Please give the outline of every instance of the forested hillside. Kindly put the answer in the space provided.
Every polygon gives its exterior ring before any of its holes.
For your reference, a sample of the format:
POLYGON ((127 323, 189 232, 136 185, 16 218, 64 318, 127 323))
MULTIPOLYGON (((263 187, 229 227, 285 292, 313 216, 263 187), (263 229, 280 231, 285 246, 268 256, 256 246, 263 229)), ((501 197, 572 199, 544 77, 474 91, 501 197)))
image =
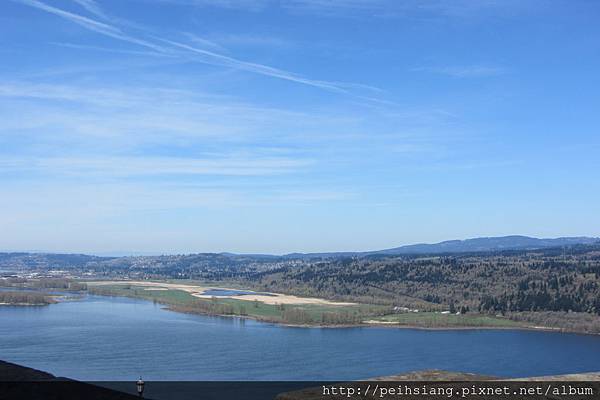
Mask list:
POLYGON ((434 309, 468 310, 496 313, 523 311, 570 311, 600 314, 600 246, 575 246, 568 248, 561 248, 531 251, 513 251, 497 253, 452 255, 421 257, 399 256, 395 257, 377 256, 336 259, 293 268, 288 267, 254 275, 254 280, 262 289, 341 299, 359 299, 377 303, 424 307, 434 309))

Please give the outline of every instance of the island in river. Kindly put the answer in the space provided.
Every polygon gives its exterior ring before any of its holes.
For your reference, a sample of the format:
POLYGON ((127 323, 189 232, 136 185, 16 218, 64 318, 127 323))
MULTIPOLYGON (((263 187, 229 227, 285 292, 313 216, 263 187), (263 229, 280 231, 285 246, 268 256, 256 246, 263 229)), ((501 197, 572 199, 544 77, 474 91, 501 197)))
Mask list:
POLYGON ((316 326, 357 326, 368 325, 427 328, 433 329, 440 328, 513 328, 542 329, 530 325, 500 317, 470 313, 465 314, 434 311, 422 311, 414 309, 399 309, 381 305, 350 302, 341 302, 311 297, 306 297, 270 292, 257 292, 242 288, 226 288, 202 283, 194 284, 171 281, 91 281, 87 283, 89 293, 101 295, 120 296, 144 299, 167 305, 169 309, 182 312, 251 318, 261 321, 293 325, 316 326))

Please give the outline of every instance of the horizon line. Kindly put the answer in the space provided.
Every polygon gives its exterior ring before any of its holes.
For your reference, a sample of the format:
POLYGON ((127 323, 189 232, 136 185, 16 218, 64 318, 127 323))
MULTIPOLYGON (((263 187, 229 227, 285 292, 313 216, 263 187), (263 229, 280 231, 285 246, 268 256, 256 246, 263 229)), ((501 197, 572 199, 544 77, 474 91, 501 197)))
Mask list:
POLYGON ((380 249, 362 250, 316 251, 293 251, 281 253, 257 252, 213 251, 188 251, 184 252, 170 251, 108 251, 58 251, 36 250, 0 250, 0 253, 52 254, 53 255, 83 255, 101 257, 139 257, 162 256, 184 255, 207 254, 224 254, 258 256, 272 256, 279 257, 297 254, 300 255, 323 254, 355 254, 377 252, 381 252, 410 246, 427 245, 437 245, 449 242, 462 242, 470 240, 483 239, 491 239, 516 237, 540 240, 578 239, 594 239, 600 241, 600 236, 589 235, 542 237, 516 234, 509 235, 489 236, 481 236, 469 237, 461 239, 449 239, 436 242, 421 242, 402 244, 392 247, 388 247, 380 249))

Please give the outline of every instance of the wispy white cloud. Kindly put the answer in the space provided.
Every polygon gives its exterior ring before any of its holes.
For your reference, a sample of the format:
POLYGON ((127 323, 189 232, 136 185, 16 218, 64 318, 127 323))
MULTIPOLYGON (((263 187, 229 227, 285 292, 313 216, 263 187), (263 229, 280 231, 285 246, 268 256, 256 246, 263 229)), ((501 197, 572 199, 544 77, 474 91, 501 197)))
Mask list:
POLYGON ((370 9, 382 7, 386 5, 393 6, 396 1, 382 0, 156 0, 162 3, 176 4, 181 5, 204 7, 216 7, 232 9, 239 9, 254 12, 261 11, 271 7, 278 7, 289 10, 298 9, 302 9, 316 11, 323 11, 333 9, 370 9))
POLYGON ((149 87, 129 86, 111 87, 104 85, 95 87, 89 84, 46 84, 15 81, 0 84, 0 117, 4 123, 0 126, 0 136, 14 134, 15 130, 22 132, 28 129, 34 129, 38 137, 54 135, 58 138, 68 138, 72 143, 85 142, 93 139, 112 138, 103 147, 110 145, 115 147, 153 143, 189 143, 209 138, 220 143, 243 142, 251 138, 269 140, 273 146, 275 141, 282 142, 293 133, 299 135, 292 127, 291 121, 304 120, 302 132, 330 129, 335 126, 352 124, 352 118, 341 118, 323 113, 293 111, 249 104, 230 97, 172 87, 149 87))
POLYGON ((231 67, 259 74, 282 79, 303 84, 333 91, 347 93, 346 89, 342 87, 344 85, 339 83, 305 78, 300 75, 276 68, 261 64, 243 61, 238 59, 182 43, 171 40, 156 38, 175 47, 186 50, 190 52, 204 57, 196 60, 213 65, 217 65, 231 67))
POLYGON ((108 17, 101 8, 96 1, 92 0, 71 0, 73 1, 82 7, 89 12, 100 18, 104 19, 108 19, 108 17))
POLYGON ((396 1, 378 0, 338 0, 334 1, 322 0, 288 0, 283 3, 285 7, 293 9, 303 9, 304 11, 321 12, 329 12, 335 10, 340 10, 371 11, 380 10, 387 6, 388 7, 394 8, 396 1))
POLYGON ((168 49, 164 48, 145 40, 128 35, 118 28, 109 24, 105 23, 51 6, 37 0, 12 0, 41 10, 42 10, 68 20, 94 32, 101 34, 120 40, 153 49, 153 50, 168 53, 168 49))
POLYGON ((223 46, 241 46, 246 47, 250 46, 261 47, 279 47, 277 48, 289 47, 293 44, 289 41, 279 37, 256 34, 245 33, 245 34, 222 33, 220 34, 210 34, 211 43, 217 43, 223 46))
POLYGON ((534 10, 540 5, 534 0, 526 2, 515 0, 480 0, 476 1, 466 0, 326 0, 172 0, 150 0, 163 3, 203 7, 215 7, 244 10, 252 12, 258 12, 270 8, 275 8, 294 13, 317 15, 336 18, 349 16, 360 17, 399 17, 420 15, 428 17, 441 15, 447 17, 469 18, 494 13, 494 15, 507 11, 522 10, 534 10))
MULTIPOLYGON (((0 84, 0 97, 26 98, 37 99, 48 99, 62 101, 69 101, 114 107, 124 107, 138 104, 144 100, 143 93, 127 93, 123 91, 106 88, 92 88, 84 86, 70 85, 50 84, 23 82, 5 82, 0 84)), ((160 93, 160 88, 154 93, 156 94, 160 93)))
MULTIPOLYGON (((261 64, 242 60, 210 50, 193 46, 189 44, 154 36, 153 41, 128 34, 118 27, 60 9, 46 4, 37 0, 12 0, 23 4, 31 6, 66 19, 94 32, 137 45, 151 49, 159 53, 171 56, 175 54, 182 58, 211 65, 227 67, 285 80, 336 92, 350 94, 349 90, 367 87, 364 85, 311 79, 285 70, 261 64)), ((365 96, 360 98, 367 99, 365 96)))
POLYGON ((120 54, 124 54, 144 56, 163 57, 177 58, 176 54, 168 54, 160 52, 150 51, 134 50, 118 49, 114 48, 97 46, 62 42, 64 43, 57 42, 53 42, 52 45, 81 50, 87 50, 105 52, 120 54))
POLYGON ((335 190, 330 189, 316 190, 276 190, 268 194, 268 196, 263 196, 263 202, 266 203, 275 199, 279 202, 282 202, 298 204, 305 204, 317 202, 346 200, 354 197, 358 197, 358 193, 355 191, 347 189, 341 189, 339 188, 335 190))
POLYGON ((206 48, 210 48, 216 51, 227 52, 227 49, 215 41, 204 38, 192 33, 187 32, 183 34, 191 41, 198 46, 206 48))
POLYGON ((496 14, 509 10, 512 12, 516 10, 535 9, 535 1, 524 2, 517 0, 480 0, 476 1, 466 0, 405 0, 401 1, 391 0, 282 0, 282 6, 292 11, 298 11, 329 16, 361 15, 391 17, 399 17, 413 15, 434 16, 438 15, 463 18, 481 16, 492 12, 496 14))
POLYGON ((313 161, 285 158, 267 158, 263 157, 253 158, 234 156, 215 159, 198 159, 178 157, 103 157, 94 156, 85 158, 79 157, 74 158, 64 157, 38 158, 28 158, 22 157, 16 158, 4 157, 0 162, 0 171, 35 171, 48 175, 80 176, 89 178, 106 177, 154 176, 161 175, 200 175, 245 176, 275 175, 287 173, 310 165, 313 161))
POLYGON ((263 10, 267 7, 274 4, 274 0, 145 0, 155 2, 188 6, 217 7, 231 9, 241 9, 255 12, 263 10))

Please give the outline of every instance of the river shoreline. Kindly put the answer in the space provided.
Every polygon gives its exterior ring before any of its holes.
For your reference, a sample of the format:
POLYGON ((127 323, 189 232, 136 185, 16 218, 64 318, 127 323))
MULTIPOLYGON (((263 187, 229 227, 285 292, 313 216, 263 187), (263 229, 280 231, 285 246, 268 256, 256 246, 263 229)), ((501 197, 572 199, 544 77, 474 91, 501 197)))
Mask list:
MULTIPOLYGON (((567 333, 597 336, 600 334, 596 333, 568 330, 563 328, 536 326, 467 326, 429 327, 417 325, 408 325, 384 323, 337 324, 295 324, 267 319, 263 319, 251 316, 219 314, 211 314, 199 311, 183 310, 177 308, 160 302, 164 310, 186 314, 225 318, 249 320, 291 328, 334 329, 365 328, 385 328, 414 330, 433 331, 451 331, 484 330, 499 330, 497 331, 512 330, 563 333, 567 333)), ((135 298, 141 300, 150 301, 142 298, 135 298)))
MULTIPOLYGON (((276 319, 262 318, 258 316, 248 315, 211 313, 196 309, 192 309, 185 306, 176 305, 133 295, 115 295, 96 293, 91 293, 84 291, 78 293, 84 293, 106 297, 120 297, 131 298, 161 304, 162 308, 171 311, 180 313, 214 317, 250 320, 292 328, 313 328, 336 329, 361 328, 371 328, 375 327, 431 331, 495 330, 501 331, 506 330, 535 331, 561 333, 570 333, 595 336, 600 335, 600 333, 589 332, 565 328, 533 325, 496 326, 476 325, 446 326, 427 326, 416 324, 401 324, 393 322, 377 321, 372 320, 359 323, 335 324, 305 323, 293 323, 281 321, 276 319)), ((20 304, 0 303, 0 307, 4 306, 7 307, 13 306, 18 307, 44 307, 49 305, 66 301, 71 301, 74 299, 67 299, 55 295, 50 303, 44 304, 20 304)), ((135 284, 140 282, 118 281, 107 281, 104 283, 128 283, 135 284)), ((164 284, 161 282, 152 282, 152 284, 164 284)))

